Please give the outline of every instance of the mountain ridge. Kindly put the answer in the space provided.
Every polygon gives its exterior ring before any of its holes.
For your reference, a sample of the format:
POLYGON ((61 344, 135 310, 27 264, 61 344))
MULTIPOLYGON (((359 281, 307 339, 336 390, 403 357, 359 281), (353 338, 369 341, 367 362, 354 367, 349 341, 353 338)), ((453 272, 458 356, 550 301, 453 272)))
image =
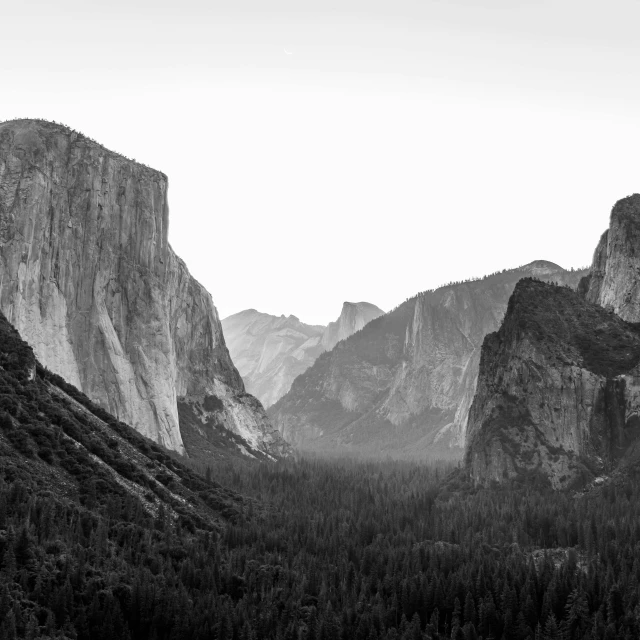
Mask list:
POLYGON ((507 305, 508 298, 518 279, 536 270, 543 277, 577 285, 585 271, 567 271, 547 261, 535 261, 525 265, 416 294, 388 313, 373 320, 365 328, 335 346, 333 350, 319 356, 313 366, 295 380, 289 392, 267 411, 269 416, 287 440, 297 447, 327 455, 344 454, 368 457, 386 456, 416 458, 435 457, 460 459, 463 454, 466 420, 475 389, 483 336, 498 327, 507 305))

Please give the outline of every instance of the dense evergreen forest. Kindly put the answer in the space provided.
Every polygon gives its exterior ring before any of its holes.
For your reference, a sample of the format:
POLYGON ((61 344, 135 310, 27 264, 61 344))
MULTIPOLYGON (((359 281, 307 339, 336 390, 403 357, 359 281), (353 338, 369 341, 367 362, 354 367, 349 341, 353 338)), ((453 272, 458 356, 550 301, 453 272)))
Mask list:
POLYGON ((231 460, 206 469, 166 452, 94 405, 78 391, 40 366, 15 331, 0 316, 0 640, 56 638, 83 640, 346 640, 419 639, 430 638, 527 640, 640 638, 640 479, 633 472, 583 494, 557 493, 526 485, 478 491, 470 486, 462 469, 391 462, 370 463, 303 459, 272 463, 231 460))
POLYGON ((475 492, 449 478, 443 491, 443 469, 393 463, 331 463, 303 460, 276 465, 227 463, 207 474, 260 501, 246 501, 243 511, 217 533, 189 529, 182 521, 151 517, 125 497, 112 496, 85 508, 32 489, 24 479, 0 479, 0 555, 2 566, 0 593, 0 638, 66 637, 93 640, 129 638, 245 640, 267 638, 322 640, 336 639, 429 638, 544 638, 637 638, 640 634, 638 530, 640 526, 640 484, 634 479, 581 496, 542 493, 524 488, 475 492))

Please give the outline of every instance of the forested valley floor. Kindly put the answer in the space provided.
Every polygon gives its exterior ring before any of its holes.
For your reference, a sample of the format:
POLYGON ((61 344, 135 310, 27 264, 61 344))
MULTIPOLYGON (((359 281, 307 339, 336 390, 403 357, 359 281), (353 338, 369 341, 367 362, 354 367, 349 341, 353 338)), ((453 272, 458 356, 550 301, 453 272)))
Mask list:
POLYGON ((230 462, 202 471, 207 483, 223 485, 248 497, 218 532, 205 532, 180 519, 152 516, 125 496, 100 496, 89 505, 75 505, 32 486, 24 476, 11 478, 0 469, 0 639, 62 637, 86 640, 169 640, 334 639, 353 640, 445 638, 466 639, 640 638, 640 482, 634 476, 581 496, 529 488, 474 490, 448 467, 398 463, 331 462, 303 459, 275 464, 230 462))

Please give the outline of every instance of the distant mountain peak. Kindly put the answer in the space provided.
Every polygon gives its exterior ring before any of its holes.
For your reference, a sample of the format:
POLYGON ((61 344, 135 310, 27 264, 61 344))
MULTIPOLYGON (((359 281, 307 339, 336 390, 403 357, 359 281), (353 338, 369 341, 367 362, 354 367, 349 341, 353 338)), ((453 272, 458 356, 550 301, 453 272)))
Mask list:
POLYGON ((337 321, 330 323, 325 330, 322 340, 322 345, 326 351, 330 351, 338 343, 361 329, 372 320, 386 313, 375 305, 367 302, 355 302, 344 301, 340 316, 337 321))
POLYGON ((564 271, 563 267, 562 267, 557 264, 550 261, 544 260, 535 260, 521 267, 522 270, 534 270, 543 269, 549 273, 559 271, 564 271))
POLYGON ((371 320, 385 313, 376 306, 367 302, 353 302, 345 301, 338 319, 327 327, 320 325, 309 325, 301 322, 296 315, 277 316, 264 313, 243 311, 223 319, 222 324, 226 342, 233 360, 241 374, 248 390, 257 396, 267 408, 288 392, 294 379, 308 369, 320 354, 331 349, 339 342, 362 328, 371 320))

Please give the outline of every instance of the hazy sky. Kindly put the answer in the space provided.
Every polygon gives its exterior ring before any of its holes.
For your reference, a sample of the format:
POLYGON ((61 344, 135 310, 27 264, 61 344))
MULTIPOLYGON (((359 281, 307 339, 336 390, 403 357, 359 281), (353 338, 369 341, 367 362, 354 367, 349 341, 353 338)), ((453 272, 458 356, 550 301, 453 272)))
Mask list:
POLYGON ((306 322, 325 323, 336 318, 344 300, 367 300, 387 310, 420 290, 542 258, 568 267, 588 264, 615 200, 640 190, 640 37, 640 2, 624 1, 416 0, 315 2, 114 0, 104 3, 50 0, 42 2, 0 0, 3 52, 0 58, 0 118, 39 117, 66 123, 107 146, 169 174, 170 241, 195 276, 209 289, 222 317, 249 307, 272 313, 294 314, 306 322))

